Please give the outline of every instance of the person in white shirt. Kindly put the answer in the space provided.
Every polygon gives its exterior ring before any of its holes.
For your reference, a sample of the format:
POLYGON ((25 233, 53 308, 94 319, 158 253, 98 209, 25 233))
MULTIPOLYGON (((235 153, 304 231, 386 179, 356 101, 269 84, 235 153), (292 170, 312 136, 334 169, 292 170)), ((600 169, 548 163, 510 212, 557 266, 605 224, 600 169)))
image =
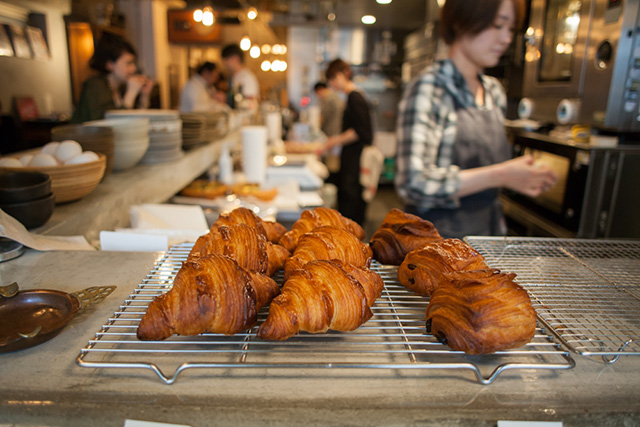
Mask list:
POLYGON ((226 45, 221 54, 224 65, 228 71, 230 76, 230 89, 228 99, 228 104, 233 108, 239 107, 242 108, 248 108, 257 107, 260 90, 258 81, 256 77, 244 64, 244 53, 237 44, 226 45), (235 97, 238 93, 242 97, 235 97), (241 105, 236 105, 239 100, 241 105))
POLYGON ((218 81, 220 74, 215 64, 210 62, 205 62, 198 67, 196 74, 190 78, 181 91, 179 109, 180 112, 206 111, 215 111, 225 108, 224 104, 216 100, 216 92, 214 84, 218 81))

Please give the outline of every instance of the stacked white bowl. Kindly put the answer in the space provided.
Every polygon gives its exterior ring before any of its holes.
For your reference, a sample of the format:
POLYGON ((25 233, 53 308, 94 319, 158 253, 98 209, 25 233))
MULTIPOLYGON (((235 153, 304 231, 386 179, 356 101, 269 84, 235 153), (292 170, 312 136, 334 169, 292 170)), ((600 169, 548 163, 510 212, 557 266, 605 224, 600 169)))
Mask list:
POLYGON ((152 164, 168 162, 180 159, 184 154, 181 148, 182 142, 182 123, 179 112, 175 110, 140 109, 142 110, 111 110, 106 113, 107 119, 138 118, 146 118, 149 122, 148 128, 149 146, 141 160, 142 164, 152 164))
POLYGON ((150 144, 149 129, 149 119, 145 117, 130 118, 124 117, 119 117, 87 122, 83 125, 92 126, 111 127, 114 132, 114 153, 113 170, 118 171, 128 169, 136 165, 143 157, 147 151, 150 144))

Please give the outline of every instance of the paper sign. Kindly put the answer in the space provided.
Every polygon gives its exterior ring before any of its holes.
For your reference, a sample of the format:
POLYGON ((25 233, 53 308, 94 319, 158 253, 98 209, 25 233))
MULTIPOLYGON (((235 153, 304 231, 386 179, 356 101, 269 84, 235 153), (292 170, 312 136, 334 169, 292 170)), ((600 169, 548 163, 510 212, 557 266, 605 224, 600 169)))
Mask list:
POLYGON ((95 248, 89 244, 83 236, 47 236, 30 233, 20 222, 0 209, 0 237, 6 237, 22 244, 30 248, 41 251, 50 251, 55 250, 66 251, 89 250, 95 250, 95 248))
POLYGON ((498 421, 497 427, 562 427, 564 423, 560 422, 545 422, 523 421, 498 421))
POLYGON ((164 423, 152 422, 144 421, 132 420, 126 419, 123 427, 191 427, 187 425, 168 424, 164 423))
POLYGON ((131 233, 104 231, 100 231, 100 238, 101 250, 106 251, 144 252, 156 252, 168 250, 168 237, 160 235, 151 235, 131 233))

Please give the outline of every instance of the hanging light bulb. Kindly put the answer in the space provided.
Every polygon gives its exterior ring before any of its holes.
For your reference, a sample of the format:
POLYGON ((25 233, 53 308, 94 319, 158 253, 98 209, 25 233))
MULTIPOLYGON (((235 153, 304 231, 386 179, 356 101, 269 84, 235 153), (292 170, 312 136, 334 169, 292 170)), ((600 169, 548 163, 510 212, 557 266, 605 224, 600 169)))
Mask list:
POLYGON ((271 62, 267 60, 266 60, 261 63, 261 70, 266 72, 270 70, 271 68, 271 62))
POLYGON ((285 61, 281 61, 280 70, 281 71, 286 71, 287 67, 287 62, 285 61))
POLYGON ((271 51, 271 46, 268 44, 263 44, 261 50, 264 55, 265 53, 265 55, 270 53, 271 51))
POLYGON ((195 22, 202 22, 203 16, 203 11, 200 9, 196 9, 193 14, 193 18, 195 22))
POLYGON ((260 55, 260 47, 256 45, 255 45, 250 48, 250 54, 251 58, 258 58, 260 55))
POLYGON ((258 14, 256 8, 252 7, 248 9, 247 16, 247 17, 249 20, 253 20, 256 18, 258 14))
POLYGON ((376 20, 375 16, 371 15, 364 15, 363 17, 362 15, 361 21, 363 24, 370 25, 375 23, 376 21, 376 20))
POLYGON ((251 41, 248 36, 245 36, 241 39, 240 44, 240 48, 244 51, 248 51, 251 47, 251 41))
POLYGON ((276 55, 282 54, 281 53, 281 45, 277 44, 274 44, 272 47, 272 53, 276 55))
POLYGON ((284 55, 287 53, 287 49, 286 45, 281 45, 280 52, 283 56, 284 55))
POLYGON ((211 26, 215 23, 215 18, 213 14, 213 8, 209 6, 208 6, 203 9, 202 21, 203 25, 207 26, 211 26))

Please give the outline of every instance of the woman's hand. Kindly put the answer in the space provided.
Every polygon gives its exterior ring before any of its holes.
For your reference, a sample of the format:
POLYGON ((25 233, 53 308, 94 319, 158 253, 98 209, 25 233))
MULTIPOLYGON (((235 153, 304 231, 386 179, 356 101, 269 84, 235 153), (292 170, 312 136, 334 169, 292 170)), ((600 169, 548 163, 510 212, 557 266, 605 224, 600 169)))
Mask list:
POLYGON ((135 108, 135 101, 139 93, 141 96, 141 103, 144 108, 148 104, 149 96, 153 87, 153 81, 145 76, 143 75, 132 75, 127 80, 127 86, 123 101, 126 108, 130 109, 135 108))
POLYGON ((534 157, 526 155, 499 164, 501 180, 502 186, 519 192, 531 197, 536 197, 548 190, 557 182, 558 177, 552 170, 545 166, 540 164, 536 166, 534 157))

